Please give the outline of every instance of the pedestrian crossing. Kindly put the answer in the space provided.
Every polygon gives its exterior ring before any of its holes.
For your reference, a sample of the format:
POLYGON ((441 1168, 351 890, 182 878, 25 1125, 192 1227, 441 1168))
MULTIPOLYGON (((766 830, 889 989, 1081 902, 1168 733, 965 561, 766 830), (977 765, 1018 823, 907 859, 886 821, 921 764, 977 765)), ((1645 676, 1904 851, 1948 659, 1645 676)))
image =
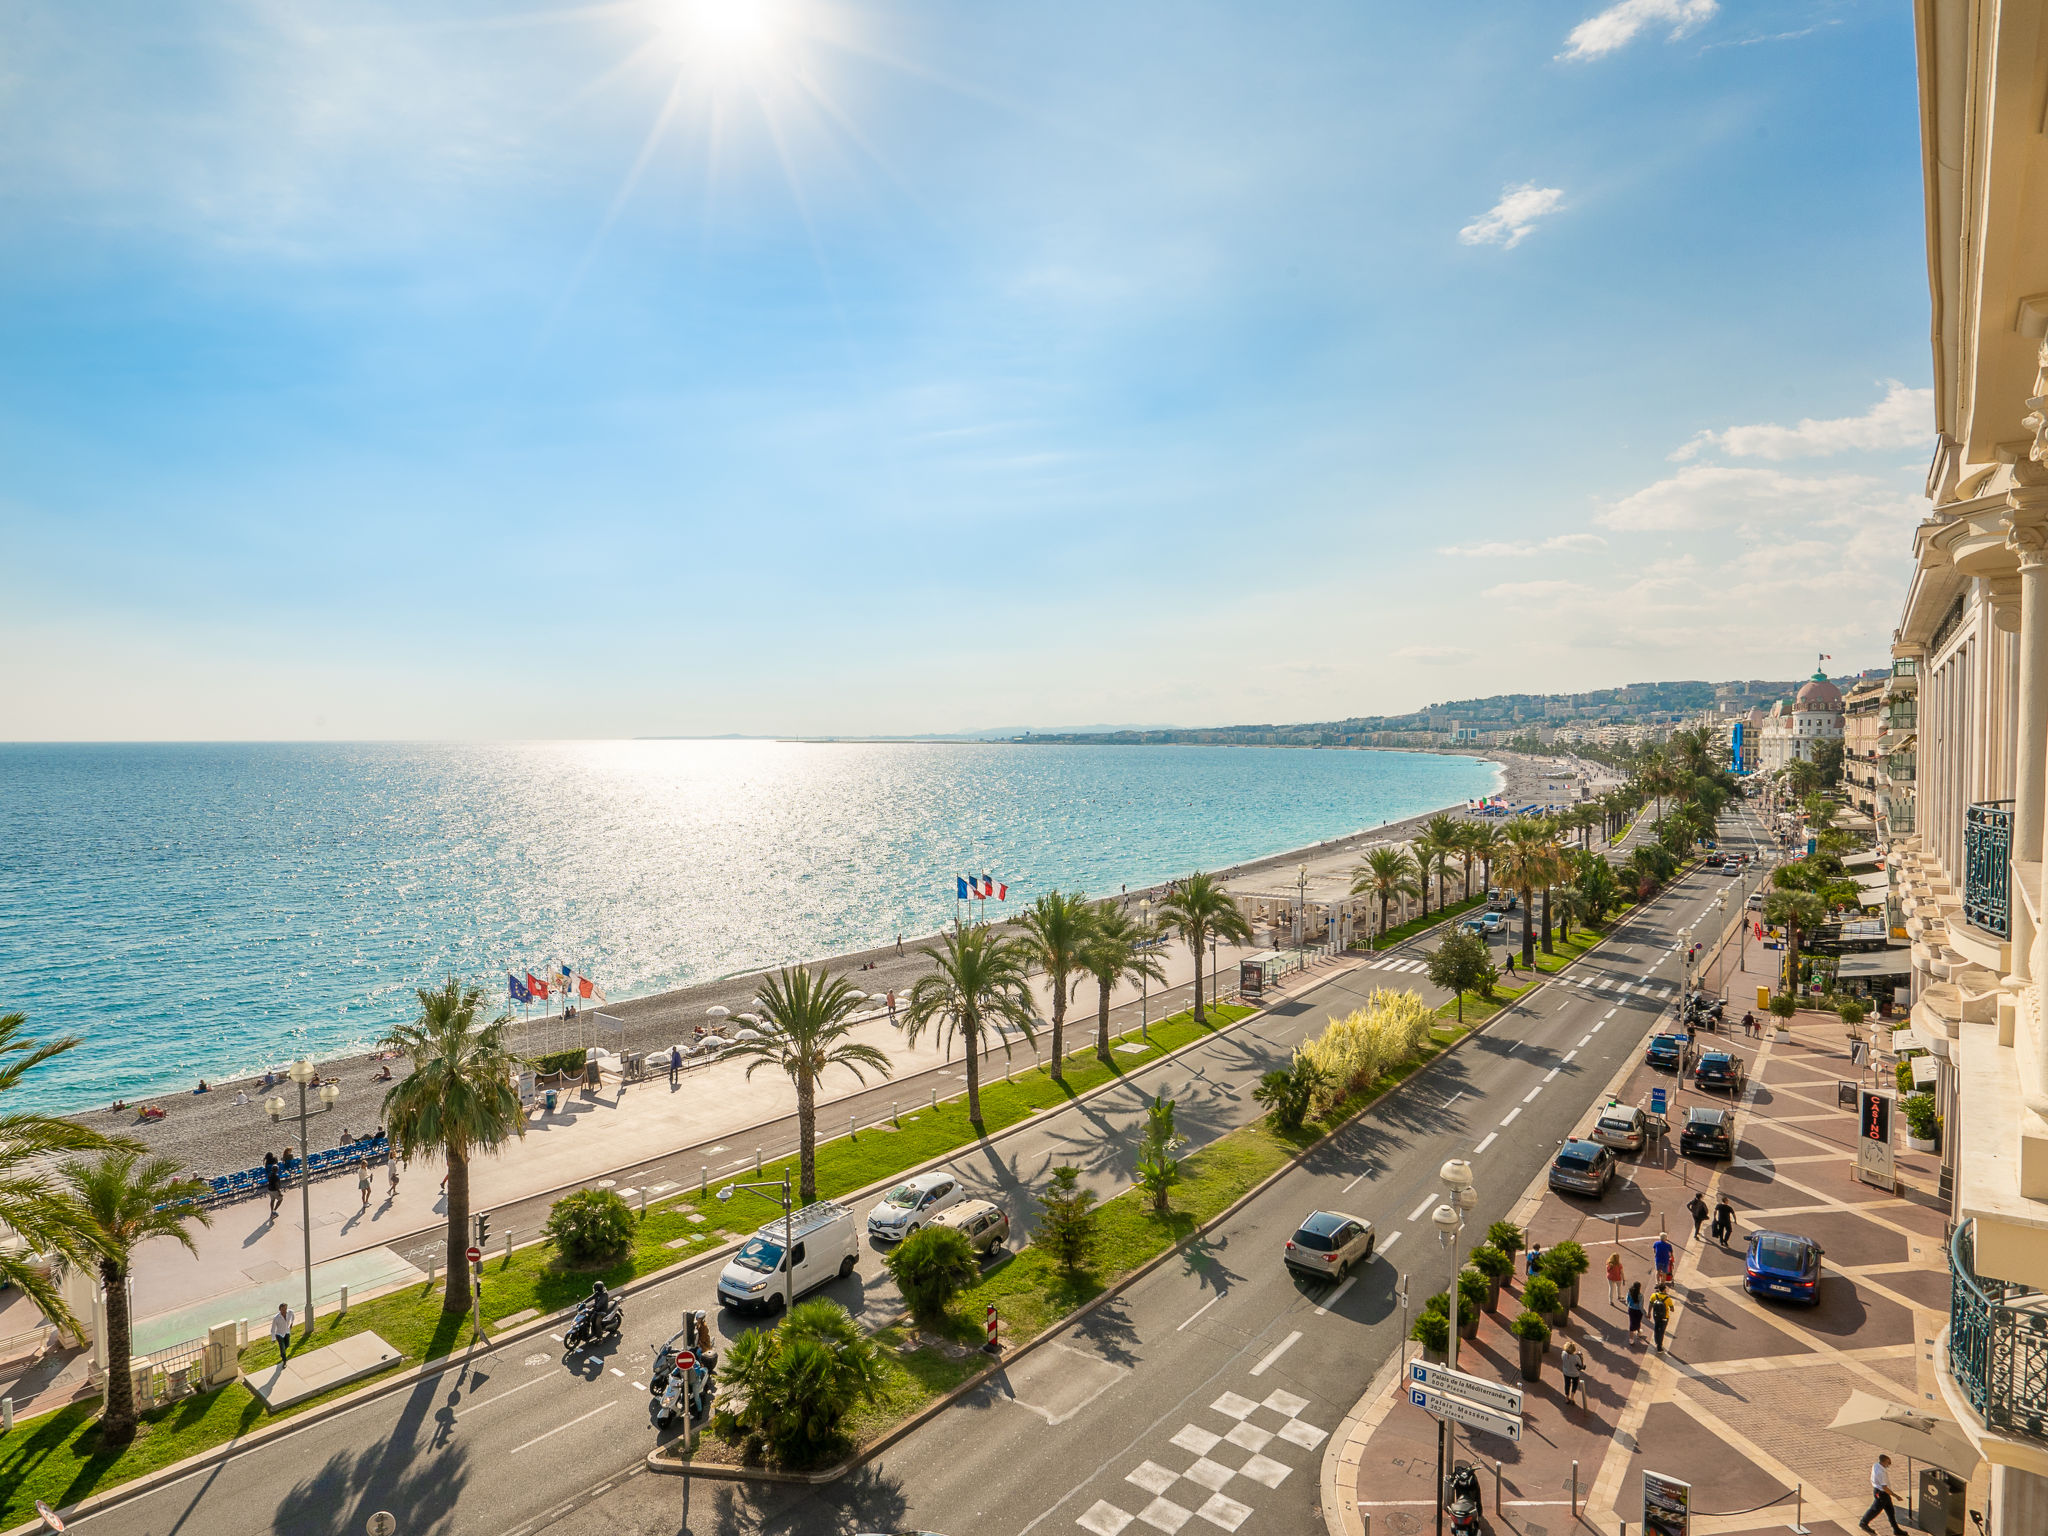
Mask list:
POLYGON ((1399 957, 1390 957, 1365 966, 1366 970, 1404 973, 1416 973, 1426 969, 1427 960, 1399 957))
MULTIPOLYGON (((1629 981, 1588 972, 1568 972, 1553 978, 1561 985, 1576 986, 1588 992, 1600 992, 1619 997, 1633 994, 1660 1003, 1669 1000, 1677 990, 1673 984, 1629 981)), ((1427 969, 1427 959, 1391 956, 1366 965, 1363 969, 1391 974, 1416 974, 1427 969)))
POLYGON ((1137 1491, 1130 1500, 1135 1505, 1145 1493, 1152 1499, 1135 1513, 1105 1499, 1098 1500, 1074 1522, 1094 1536, 1119 1536, 1134 1522, 1171 1536, 1192 1520, 1235 1533, 1255 1511, 1231 1493, 1257 1499, 1256 1486, 1274 1492, 1298 1468, 1276 1457, 1292 1450, 1311 1454, 1327 1437, 1327 1432, 1299 1417, 1309 1400, 1278 1389, 1259 1402, 1227 1391, 1206 1410, 1216 1419, 1185 1424, 1167 1443, 1194 1460, 1180 1472, 1147 1458, 1123 1480, 1137 1491))

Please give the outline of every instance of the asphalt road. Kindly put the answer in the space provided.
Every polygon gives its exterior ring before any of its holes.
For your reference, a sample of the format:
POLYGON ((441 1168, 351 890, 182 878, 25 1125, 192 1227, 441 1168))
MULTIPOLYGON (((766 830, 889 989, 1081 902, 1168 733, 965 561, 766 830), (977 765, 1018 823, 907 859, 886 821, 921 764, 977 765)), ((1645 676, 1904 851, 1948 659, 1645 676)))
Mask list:
MULTIPOLYGON (((1200 1245, 961 1402, 852 1479, 817 1490, 767 1492, 644 1473, 641 1459, 653 1442, 642 1368, 688 1307, 710 1306, 715 1266, 628 1298, 626 1338, 600 1354, 569 1357, 551 1337, 511 1345, 73 1525, 97 1533, 361 1532, 371 1511, 390 1509, 401 1532, 501 1533, 704 1529, 1001 1532, 1086 1530, 1116 1536, 1131 1515, 1197 1511, 1188 1528, 1320 1532, 1316 1478, 1323 1440, 1393 1348, 1401 1330, 1397 1277, 1408 1272, 1415 1302, 1447 1282, 1451 1266, 1427 1227, 1445 1157, 1472 1156, 1480 1182, 1479 1227, 1505 1213, 1662 1011, 1679 978, 1678 954, 1726 880, 1704 872, 1680 881, 1556 984, 1420 1074, 1200 1245), (1382 1256, 1340 1288, 1290 1277, 1278 1257, 1300 1216, 1318 1207, 1348 1210, 1375 1222, 1382 1256)), ((1198 1145, 1255 1115, 1248 1088, 1309 1030, 1382 984, 1423 984, 1419 975, 1357 968, 1337 974, 1251 1024, 958 1161, 963 1177, 1019 1213, 1052 1166, 1077 1162, 1103 1191, 1127 1185, 1144 1099, 1162 1090, 1180 1102, 1180 1127, 1198 1145)), ((871 1249, 857 1276, 822 1289, 859 1316, 894 1313, 895 1294, 871 1249)), ((1609 1203, 1641 1197, 1620 1184, 1609 1203)))

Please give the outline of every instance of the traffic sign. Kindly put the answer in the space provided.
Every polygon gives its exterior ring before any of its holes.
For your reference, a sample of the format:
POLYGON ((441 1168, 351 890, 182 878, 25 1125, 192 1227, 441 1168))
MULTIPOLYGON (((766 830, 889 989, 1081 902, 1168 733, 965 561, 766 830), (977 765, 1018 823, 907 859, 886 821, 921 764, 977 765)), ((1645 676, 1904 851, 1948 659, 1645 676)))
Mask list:
POLYGON ((60 1533, 66 1531, 66 1525, 62 1518, 42 1499, 37 1499, 35 1507, 46 1529, 51 1532, 60 1533))
POLYGON ((677 1353, 672 1370, 687 1371, 695 1368, 697 1361, 694 1351, 686 1349, 677 1353))
POLYGON ((1473 1429, 1502 1436, 1516 1443, 1521 1439, 1522 1423, 1520 1415, 1510 1416, 1459 1398, 1445 1395, 1411 1384, 1409 1394, 1410 1402, 1440 1419, 1450 1419, 1473 1429))
POLYGON ((1667 1113, 1667 1090, 1662 1087, 1653 1087, 1650 1091, 1650 1109, 1653 1114, 1663 1115, 1667 1113))
POLYGON ((466 1257, 471 1264, 481 1263, 482 1251, 480 1247, 472 1245, 466 1251, 466 1257))
POLYGON ((1520 1388, 1494 1382, 1419 1359, 1409 1362, 1409 1378, 1412 1384, 1472 1402, 1489 1406, 1507 1414, 1520 1414, 1523 1408, 1523 1393, 1520 1388))

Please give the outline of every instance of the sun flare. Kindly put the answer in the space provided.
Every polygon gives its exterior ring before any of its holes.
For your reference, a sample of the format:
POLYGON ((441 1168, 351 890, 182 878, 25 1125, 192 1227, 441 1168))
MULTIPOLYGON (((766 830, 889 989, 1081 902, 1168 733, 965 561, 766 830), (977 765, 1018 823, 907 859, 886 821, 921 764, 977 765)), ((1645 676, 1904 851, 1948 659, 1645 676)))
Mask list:
POLYGON ((787 24, 786 6, 774 0, 653 0, 652 12, 655 23, 679 53, 701 62, 752 63, 773 52, 783 39, 787 24))

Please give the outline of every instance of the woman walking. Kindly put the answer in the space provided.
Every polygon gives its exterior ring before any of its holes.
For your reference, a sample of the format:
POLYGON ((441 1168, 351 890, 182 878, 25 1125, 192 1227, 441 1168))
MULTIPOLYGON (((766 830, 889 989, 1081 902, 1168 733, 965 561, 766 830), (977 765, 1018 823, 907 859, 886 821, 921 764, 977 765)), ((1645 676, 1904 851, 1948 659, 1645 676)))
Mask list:
POLYGON ((1609 1259, 1606 1270, 1606 1275, 1610 1290, 1610 1305, 1621 1306, 1623 1302, 1626 1278, 1624 1265, 1619 1249, 1609 1259))
POLYGON ((356 1167, 360 1199, 360 1210, 367 1211, 371 1199, 372 1189, 372 1179, 367 1159, 359 1155, 356 1160, 356 1167))
POLYGON ((387 1155, 387 1200, 394 1199, 399 1187, 399 1171, 400 1159, 395 1150, 387 1155))
POLYGON ((1644 1313, 1644 1306, 1641 1287, 1641 1282, 1632 1282, 1629 1288, 1626 1300, 1626 1306, 1628 1318, 1629 1338, 1632 1347, 1639 1340, 1644 1313))

